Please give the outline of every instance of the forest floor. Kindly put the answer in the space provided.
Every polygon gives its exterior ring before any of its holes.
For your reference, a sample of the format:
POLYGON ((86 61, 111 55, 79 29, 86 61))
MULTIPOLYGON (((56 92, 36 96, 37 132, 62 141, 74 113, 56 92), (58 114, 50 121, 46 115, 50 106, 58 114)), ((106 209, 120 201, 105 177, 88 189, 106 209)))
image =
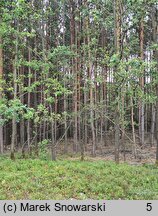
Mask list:
POLYGON ((126 163, 118 165, 111 161, 106 161, 100 160, 94 161, 87 159, 82 162, 79 159, 73 160, 58 159, 56 162, 33 159, 16 159, 15 161, 11 161, 7 156, 0 157, 0 199, 14 200, 17 199, 31 199, 46 200, 52 199, 56 200, 67 199, 78 199, 82 200, 89 199, 133 199, 137 200, 139 199, 158 200, 158 166, 146 164, 138 166, 131 166, 126 163))
MULTIPOLYGON (((132 143, 127 142, 125 148, 122 147, 124 146, 120 146, 120 152, 119 156, 120 160, 121 163, 125 162, 131 165, 154 164, 153 165, 155 164, 156 156, 156 144, 152 146, 148 143, 146 142, 144 146, 141 147, 137 142, 136 147, 136 158, 133 153, 133 148, 132 143)), ((114 161, 115 159, 115 151, 114 144, 109 142, 108 145, 102 145, 99 143, 97 144, 96 153, 96 157, 93 157, 92 159, 92 144, 90 143, 86 145, 85 152, 84 151, 85 157, 88 157, 91 161, 91 159, 94 161, 101 160, 110 161, 114 161)), ((64 150, 64 142, 59 144, 58 150, 57 153, 62 157, 64 156, 66 159, 70 157, 73 159, 74 157, 75 159, 76 152, 74 155, 73 150, 73 141, 69 139, 68 150, 69 153, 68 153, 67 157, 65 157, 64 150)), ((80 151, 80 147, 78 153, 78 157, 79 159, 80 151)))

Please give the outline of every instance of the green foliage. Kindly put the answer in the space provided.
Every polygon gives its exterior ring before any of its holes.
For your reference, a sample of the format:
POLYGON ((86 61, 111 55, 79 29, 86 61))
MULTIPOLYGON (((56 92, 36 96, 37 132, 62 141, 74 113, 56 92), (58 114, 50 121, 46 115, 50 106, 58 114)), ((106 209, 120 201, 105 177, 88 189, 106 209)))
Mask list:
MULTIPOLYGON (((13 162, 6 158, 2 157, 0 160, 0 199, 36 199, 40 200, 51 199, 68 199, 73 198, 85 200, 86 199, 102 199, 106 200, 119 199, 138 200, 142 199, 149 200, 158 200, 158 169, 154 166, 131 166, 124 164, 117 165, 112 162, 106 162, 100 161, 94 162, 84 161, 86 162, 74 161, 69 161, 65 160, 56 162, 36 160, 17 160, 13 162)), ((47 141, 44 141, 41 148, 47 145, 47 141)))
POLYGON ((27 120, 30 120, 34 118, 35 113, 35 109, 33 108, 27 108, 27 112, 25 114, 24 112, 23 118, 27 120))
MULTIPOLYGON (((101 130, 104 135, 106 127, 102 123, 102 129, 100 126, 101 121, 109 123, 114 121, 114 114, 118 106, 120 117, 120 127, 130 128, 131 124, 131 107, 130 102, 132 98, 134 113, 138 113, 138 107, 141 104, 154 104, 157 99, 155 91, 158 82, 157 69, 157 58, 155 54, 158 48, 153 35, 154 18, 151 13, 157 2, 156 0, 129 0, 121 2, 118 1, 119 7, 118 11, 116 5, 109 0, 89 0, 81 3, 81 7, 74 1, 67 2, 67 1, 45 1, 27 1, 23 0, 11 1, 6 1, 2 0, 0 3, 0 35, 3 44, 1 44, 3 56, 3 76, 6 81, 0 80, 0 94, 5 95, 5 99, 0 99, 0 124, 3 125, 7 122, 10 122, 15 117, 18 123, 21 119, 28 120, 32 120, 30 126, 30 131, 35 125, 38 129, 39 123, 43 127, 45 122, 49 128, 56 120, 57 132, 61 137, 65 129, 62 124, 69 125, 73 122, 72 126, 68 128, 67 134, 69 138, 73 137, 72 129, 75 125, 79 125, 78 129, 84 129, 87 123, 88 131, 87 137, 92 135, 90 126, 94 122, 96 132, 95 135, 100 136, 101 130), (145 83, 145 86, 140 83, 143 77, 147 78, 150 77, 150 81, 145 83), (119 50, 116 49, 116 43, 119 39, 119 50), (142 37, 143 48, 139 45, 142 37), (94 116, 90 118, 91 110, 94 116), (117 16, 121 15, 117 23, 117 16), (142 32, 144 36, 140 35, 142 27, 142 32), (29 98, 36 101, 28 101, 29 98), (142 58, 141 52, 145 56, 142 58), (28 107, 27 102, 32 108, 28 107)), ((42 158, 46 157, 45 149, 48 141, 44 140, 40 145, 42 158)), ((95 187, 96 193, 99 193, 105 183, 95 187)), ((116 190, 120 196, 123 196, 123 190, 118 186, 116 190)), ((21 137, 20 130, 17 130, 18 138, 21 137)), ((145 106, 145 112, 149 112, 148 106, 145 106)), ((151 120, 148 114, 147 125, 151 120)), ((47 135, 51 137, 50 131, 47 135)), ((24 136, 25 141, 28 136, 24 136)))
POLYGON ((51 50, 48 55, 48 59, 52 61, 52 63, 58 64, 57 63, 60 65, 64 65, 70 61, 68 60, 72 59, 70 58, 74 56, 74 54, 70 49, 70 47, 63 46, 59 46, 56 48, 51 50))
POLYGON ((14 100, 10 100, 8 103, 8 110, 7 108, 4 114, 6 117, 6 118, 11 119, 13 119, 13 117, 16 117, 16 121, 19 122, 20 118, 24 113, 26 110, 26 105, 23 105, 19 99, 12 99, 14 100))
POLYGON ((46 139, 44 140, 43 141, 38 143, 39 149, 39 158, 43 160, 48 160, 49 159, 48 150, 48 145, 50 142, 51 141, 46 139))
POLYGON ((72 94, 72 91, 62 85, 64 84, 60 82, 56 79, 52 78, 49 78, 45 80, 45 84, 46 88, 45 93, 49 95, 51 91, 53 95, 52 96, 48 96, 46 99, 46 101, 50 103, 51 104, 52 102, 53 104, 55 100, 55 96, 56 98, 65 94, 65 95, 69 95, 72 94))
POLYGON ((2 118, 0 124, 3 124, 9 120, 13 119, 13 117, 16 117, 16 121, 19 122, 21 118, 28 120, 29 120, 33 119, 35 114, 35 110, 32 108, 28 108, 27 105, 23 104, 19 99, 15 99, 7 101, 7 100, 3 98, 4 99, 0 99, 0 114, 2 118))
POLYGON ((114 67, 118 66, 118 65, 120 61, 120 59, 119 54, 115 54, 111 56, 110 62, 110 66, 114 67))
POLYGON ((6 118, 5 113, 7 109, 7 101, 3 98, 1 99, 0 100, 0 125, 4 125, 5 121, 6 123, 6 118))

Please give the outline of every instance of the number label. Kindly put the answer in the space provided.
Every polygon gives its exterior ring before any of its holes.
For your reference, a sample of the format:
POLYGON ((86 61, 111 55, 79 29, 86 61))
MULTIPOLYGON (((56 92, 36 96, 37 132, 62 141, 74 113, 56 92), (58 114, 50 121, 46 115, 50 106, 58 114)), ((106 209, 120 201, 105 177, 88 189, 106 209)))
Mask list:
POLYGON ((152 209, 152 203, 147 203, 146 211, 147 209, 147 211, 151 211, 152 209))

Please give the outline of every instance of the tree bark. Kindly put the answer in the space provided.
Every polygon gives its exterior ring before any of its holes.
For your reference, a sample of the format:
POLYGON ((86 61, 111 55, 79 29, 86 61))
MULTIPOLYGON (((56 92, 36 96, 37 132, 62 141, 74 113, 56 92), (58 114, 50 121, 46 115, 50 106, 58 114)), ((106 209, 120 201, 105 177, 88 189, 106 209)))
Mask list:
MULTIPOLYGON (((114 75, 114 84, 116 89, 115 96, 115 100, 117 100, 116 105, 114 117, 115 121, 114 119, 115 139, 115 159, 116 163, 119 163, 119 154, 120 136, 120 125, 119 127, 120 119, 120 113, 119 98, 118 100, 119 94, 118 89, 116 88, 118 84, 117 75, 118 72, 117 71, 118 67, 116 65, 114 75)), ((115 6, 114 10, 115 20, 115 49, 116 53, 120 58, 120 49, 121 31, 121 14, 120 10, 121 4, 121 0, 115 0, 115 6)))
MULTIPOLYGON (((139 104, 139 130, 140 142, 143 147, 144 144, 144 123, 145 125, 144 118, 144 104, 142 99, 140 99, 139 104)), ((144 24, 143 17, 140 22, 140 57, 143 62, 144 59, 144 24)), ((142 71, 141 77, 139 81, 140 82, 140 86, 143 94, 144 94, 144 71, 142 71)))
MULTIPOLYGON (((17 66, 16 66, 18 58, 18 35, 16 35, 16 40, 15 38, 16 42, 15 49, 15 54, 13 66, 13 83, 14 89, 13 87, 14 91, 14 98, 12 99, 16 100, 17 98, 17 66)), ((12 131, 11 146, 11 154, 10 156, 13 161, 15 158, 14 152, 15 150, 15 145, 17 141, 17 127, 16 118, 16 114, 14 113, 12 121, 12 131)), ((19 23, 15 21, 15 24, 17 24, 17 29, 19 32, 19 23)))
MULTIPOLYGON (((156 4, 153 8, 153 17, 152 21, 153 33, 153 42, 156 44, 158 44, 158 5, 156 4)), ((158 82, 156 85, 156 93, 157 97, 156 104, 156 163, 158 166, 158 82)), ((158 73, 158 51, 156 48, 153 53, 153 57, 156 63, 156 68, 158 73)), ((158 78, 158 75, 157 76, 158 78)))
MULTIPOLYGON (((3 59, 2 44, 2 39, 0 36, 0 101, 2 98, 2 82, 1 84, 3 77, 3 59)), ((3 136, 3 126, 1 122, 0 125, 0 154, 3 154, 4 149, 3 136)), ((2 118, 0 115, 0 123, 2 119, 2 118)))

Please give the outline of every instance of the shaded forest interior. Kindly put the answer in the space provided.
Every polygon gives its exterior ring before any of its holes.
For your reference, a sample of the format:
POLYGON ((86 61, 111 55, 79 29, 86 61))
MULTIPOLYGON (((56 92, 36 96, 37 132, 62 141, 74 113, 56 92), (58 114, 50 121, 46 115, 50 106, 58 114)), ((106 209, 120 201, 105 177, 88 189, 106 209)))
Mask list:
POLYGON ((113 0, 58 0, 0 0, 0 154, 10 151, 11 159, 15 159, 15 153, 22 150, 23 156, 27 152, 38 156, 43 149, 48 149, 51 154, 52 161, 56 159, 57 153, 70 154, 81 154, 82 161, 86 154, 106 156, 111 151, 117 164, 122 157, 126 160, 126 154, 130 153, 135 158, 140 160, 143 151, 152 159, 158 161, 158 34, 158 0, 113 0))

